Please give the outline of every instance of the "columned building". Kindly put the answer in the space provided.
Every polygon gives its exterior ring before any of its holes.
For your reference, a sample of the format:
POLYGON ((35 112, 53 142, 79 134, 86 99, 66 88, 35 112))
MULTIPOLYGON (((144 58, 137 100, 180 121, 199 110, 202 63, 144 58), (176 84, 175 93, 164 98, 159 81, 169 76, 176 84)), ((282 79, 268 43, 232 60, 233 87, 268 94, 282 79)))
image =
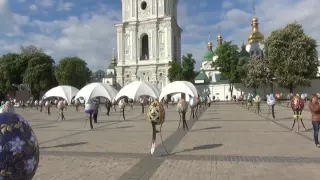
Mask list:
POLYGON ((178 0, 122 0, 122 23, 116 24, 117 34, 117 39, 118 61, 117 66, 115 67, 117 75, 116 80, 121 87, 135 80, 140 80, 149 81, 161 89, 170 82, 167 77, 169 67, 168 66, 169 62, 173 60, 181 60, 181 35, 182 31, 177 22, 177 12, 178 0))

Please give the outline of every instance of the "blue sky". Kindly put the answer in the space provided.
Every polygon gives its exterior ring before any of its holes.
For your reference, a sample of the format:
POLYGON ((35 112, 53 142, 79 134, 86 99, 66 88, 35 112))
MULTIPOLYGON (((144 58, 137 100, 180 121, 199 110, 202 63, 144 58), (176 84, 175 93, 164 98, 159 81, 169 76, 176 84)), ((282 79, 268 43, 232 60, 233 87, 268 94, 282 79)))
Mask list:
MULTIPOLYGON (((91 70, 104 69, 109 65, 112 54, 112 48, 116 46, 116 31, 113 24, 121 21, 121 0, 9 0, 0 0, 0 19, 2 23, 0 30, 0 53, 13 52, 19 52, 20 45, 25 45, 32 44, 42 48, 57 61, 66 56, 78 56, 86 60, 91 70)), ((316 9, 320 6, 320 0, 196 0, 179 0, 178 23, 183 30, 182 39, 182 53, 192 53, 196 59, 198 68, 206 49, 206 45, 208 40, 208 33, 212 34, 213 42, 216 46, 215 38, 218 33, 218 26, 221 26, 221 32, 225 40, 230 40, 239 45, 247 42, 247 38, 251 30, 251 19, 253 15, 252 8, 254 3, 256 9, 256 13, 260 21, 260 31, 267 37, 273 30, 284 27, 287 23, 291 23, 297 21, 303 25, 307 34, 314 38, 319 42, 320 38, 319 30, 320 28, 320 11, 316 9)))

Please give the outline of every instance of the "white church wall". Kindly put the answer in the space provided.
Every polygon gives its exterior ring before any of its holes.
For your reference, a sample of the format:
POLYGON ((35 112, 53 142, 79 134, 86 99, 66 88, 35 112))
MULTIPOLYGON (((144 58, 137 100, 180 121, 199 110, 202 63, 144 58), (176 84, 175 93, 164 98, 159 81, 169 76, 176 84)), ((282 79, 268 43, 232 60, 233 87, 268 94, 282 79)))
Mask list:
MULTIPOLYGON (((218 84, 214 85, 195 85, 197 89, 200 96, 206 96, 209 89, 211 99, 214 95, 217 100, 218 97, 221 101, 225 101, 227 94, 229 99, 231 98, 231 94, 229 90, 229 84, 218 84)), ((319 93, 320 91, 320 79, 314 79, 313 78, 311 87, 298 87, 293 90, 293 93, 296 94, 306 93, 310 95, 314 93, 319 93)), ((244 87, 244 85, 240 83, 236 83, 235 85, 234 83, 233 94, 237 97, 243 94, 253 93, 253 88, 248 88, 244 87)), ((284 88, 276 85, 275 85, 273 87, 273 92, 276 93, 282 93, 285 98, 288 93, 289 95, 289 89, 284 88)), ((271 93, 271 85, 267 85, 267 86, 259 88, 258 89, 260 96, 265 97, 267 93, 268 94, 271 93)))
MULTIPOLYGON (((299 86, 299 87, 293 89, 293 92, 294 94, 299 93, 299 94, 304 93, 311 94, 320 92, 320 79, 314 79, 312 80, 311 81, 311 87, 303 87, 299 86)), ((251 93, 253 92, 253 89, 244 87, 244 85, 240 83, 238 83, 234 85, 234 91, 233 91, 236 96, 240 95, 242 90, 243 95, 244 94, 251 93)), ((273 92, 276 93, 281 93, 285 96, 289 93, 289 89, 284 88, 276 85, 274 85, 273 88, 273 92)), ((261 96, 265 96, 267 94, 271 93, 271 85, 267 85, 267 86, 260 88, 259 87, 260 94, 261 96)))

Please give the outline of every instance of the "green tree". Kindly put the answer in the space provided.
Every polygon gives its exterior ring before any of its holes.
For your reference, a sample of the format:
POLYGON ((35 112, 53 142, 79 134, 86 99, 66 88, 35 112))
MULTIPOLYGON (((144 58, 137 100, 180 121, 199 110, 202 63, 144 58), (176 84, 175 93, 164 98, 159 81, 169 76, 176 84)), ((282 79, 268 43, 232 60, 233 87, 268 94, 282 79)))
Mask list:
POLYGON ((62 59, 57 67, 55 72, 57 80, 60 85, 68 85, 73 86, 79 89, 86 85, 88 81, 89 83, 90 77, 90 71, 88 67, 87 68, 87 63, 83 60, 77 57, 67 57, 63 59, 62 59))
POLYGON ((242 81, 243 79, 247 77, 247 69, 246 67, 250 60, 251 59, 250 54, 246 51, 244 43, 243 44, 241 48, 241 51, 239 53, 239 59, 237 68, 238 72, 239 79, 238 80, 242 81))
POLYGON ((17 87, 11 85, 14 84, 19 84, 21 81, 21 77, 18 71, 17 70, 16 64, 19 57, 19 54, 11 53, 7 53, 9 54, 4 54, 0 59, 0 93, 5 94, 10 93, 8 92, 14 91, 14 93, 17 89, 17 87))
POLYGON ((194 68, 196 61, 195 63, 195 59, 194 59, 192 54, 185 54, 187 55, 183 55, 182 60, 182 80, 188 81, 193 83, 196 76, 196 71, 195 73, 194 68))
POLYGON ((243 79, 242 80, 243 84, 247 87, 252 88, 255 90, 258 88, 268 84, 271 84, 272 82, 272 74, 268 66, 268 62, 259 56, 255 56, 245 65, 245 69, 247 69, 246 77, 243 79))
POLYGON ((29 45, 25 46, 21 45, 20 48, 21 54, 26 54, 39 53, 43 53, 43 49, 39 48, 34 45, 29 45))
POLYGON ((222 77, 224 77, 229 80, 229 89, 232 97, 233 90, 234 84, 239 78, 239 70, 238 66, 239 62, 239 57, 238 46, 233 44, 230 40, 229 42, 225 42, 219 46, 217 48, 215 52, 218 57, 212 64, 214 68, 215 67, 218 68, 220 73, 222 77))
POLYGON ((57 81, 54 75, 54 60, 49 56, 43 53, 37 52, 36 53, 24 54, 20 60, 20 63, 24 63, 27 61, 28 63, 27 67, 24 73, 23 74, 23 83, 28 84, 30 88, 31 94, 32 94, 34 98, 38 99, 40 95, 40 92, 45 91, 57 85, 57 81))
POLYGON ((177 60, 172 60, 174 61, 170 61, 169 64, 168 74, 168 78, 170 82, 182 80, 183 79, 182 72, 182 68, 180 64, 177 60))
POLYGON ((270 69, 273 73, 275 78, 275 82, 280 85, 288 89, 292 93, 294 88, 298 86, 311 86, 311 78, 316 76, 318 71, 317 67, 319 66, 318 55, 316 48, 317 46, 316 41, 310 37, 306 35, 301 25, 297 23, 291 23, 293 24, 288 24, 285 28, 274 31, 271 34, 265 42, 265 51, 267 59, 270 64, 270 69))

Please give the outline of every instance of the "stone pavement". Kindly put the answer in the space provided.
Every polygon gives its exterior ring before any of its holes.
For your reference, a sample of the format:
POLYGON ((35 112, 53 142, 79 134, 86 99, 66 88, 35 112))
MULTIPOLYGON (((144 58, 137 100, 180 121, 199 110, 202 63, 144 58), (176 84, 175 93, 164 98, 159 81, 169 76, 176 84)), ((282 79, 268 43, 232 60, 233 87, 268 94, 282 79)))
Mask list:
POLYGON ((292 120, 292 111, 283 104, 276 106, 276 120, 268 116, 268 107, 263 103, 262 108, 262 113, 258 114, 248 110, 244 106, 228 103, 216 103, 212 107, 203 109, 199 120, 188 120, 189 131, 178 130, 179 116, 174 107, 170 106, 166 113, 167 117, 162 129, 162 136, 166 147, 171 155, 167 156, 158 134, 157 141, 158 145, 154 156, 150 156, 151 125, 147 123, 145 115, 141 115, 140 106, 135 106, 133 110, 126 108, 126 120, 121 119, 118 112, 112 111, 111 116, 107 116, 103 107, 98 120, 98 124, 94 124, 94 130, 88 130, 89 124, 84 131, 85 119, 84 111, 76 112, 74 108, 69 106, 65 114, 67 121, 57 121, 57 110, 52 107, 52 117, 33 109, 16 109, 16 111, 27 119, 33 128, 40 144, 41 161, 34 179, 41 180, 57 179, 62 180, 91 179, 104 180, 121 179, 125 180, 132 179, 158 179, 209 180, 240 179, 251 180, 288 179, 293 180, 297 179, 312 180, 320 176, 319 166, 320 162, 319 149, 314 145, 309 112, 304 112, 304 123, 309 131, 297 133, 291 132, 292 120))

